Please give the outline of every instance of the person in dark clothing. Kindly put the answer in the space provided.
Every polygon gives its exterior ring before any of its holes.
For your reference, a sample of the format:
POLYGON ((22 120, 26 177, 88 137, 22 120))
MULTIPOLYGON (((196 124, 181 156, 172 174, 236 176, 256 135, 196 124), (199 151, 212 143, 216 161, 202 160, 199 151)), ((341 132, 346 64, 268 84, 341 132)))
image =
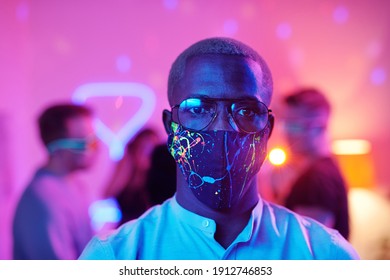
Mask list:
POLYGON ((151 154, 154 148, 159 142, 159 138, 157 133, 155 130, 148 128, 144 128, 134 136, 134 138, 127 144, 124 156, 116 165, 105 192, 105 197, 114 197, 117 201, 122 214, 120 225, 126 222, 137 218, 145 212, 150 207, 149 203, 148 194, 146 188, 146 181, 147 175, 150 165, 150 160, 151 154))
POLYGON ((296 212, 313 218, 332 228, 337 229, 347 240, 349 236, 349 218, 347 192, 347 187, 337 164, 333 158, 329 146, 327 132, 327 127, 331 109, 330 103, 323 94, 319 90, 312 88, 304 88, 284 97, 284 131, 292 156, 292 163, 297 171, 295 178, 292 182, 289 193, 285 199, 285 206, 290 209, 296 212))
POLYGON ((320 216, 321 212, 328 211, 332 214, 324 215, 322 222, 336 229, 346 238, 349 236, 348 208, 346 191, 344 181, 339 169, 333 160, 329 157, 324 157, 315 161, 294 183, 290 193, 285 202, 286 207, 302 214, 320 216), (322 211, 319 208, 323 209, 322 211))

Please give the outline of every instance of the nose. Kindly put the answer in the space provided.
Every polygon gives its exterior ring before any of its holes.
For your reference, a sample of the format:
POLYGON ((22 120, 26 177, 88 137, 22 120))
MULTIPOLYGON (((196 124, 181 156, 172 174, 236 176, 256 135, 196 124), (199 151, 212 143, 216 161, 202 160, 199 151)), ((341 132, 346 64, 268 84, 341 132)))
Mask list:
POLYGON ((207 129, 210 130, 231 131, 238 131, 238 128, 235 123, 232 117, 227 108, 227 107, 222 104, 218 104, 216 115, 213 120, 210 124, 207 129))

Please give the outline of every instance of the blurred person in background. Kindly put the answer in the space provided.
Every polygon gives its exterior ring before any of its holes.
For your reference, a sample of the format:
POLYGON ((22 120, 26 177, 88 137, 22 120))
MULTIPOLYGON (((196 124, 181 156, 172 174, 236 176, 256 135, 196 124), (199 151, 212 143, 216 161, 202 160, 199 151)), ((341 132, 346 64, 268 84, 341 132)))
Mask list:
POLYGON ((105 195, 106 199, 112 197, 116 199, 120 210, 122 214, 120 225, 130 220, 137 218, 142 214, 150 207, 148 193, 146 186, 146 179, 148 170, 149 170, 152 151, 159 142, 159 138, 157 133, 154 129, 146 128, 141 130, 127 143, 124 155, 122 159, 116 163, 112 176, 106 188, 105 195))
POLYGON ((91 237, 93 233, 88 212, 89 202, 85 187, 75 180, 73 175, 78 171, 87 170, 95 160, 98 143, 95 133, 93 122, 93 112, 88 107, 71 104, 57 104, 44 109, 38 120, 40 136, 48 154, 47 160, 35 173, 32 179, 23 193, 17 206, 13 223, 13 259, 40 259, 44 260, 57 259, 77 259, 82 250, 91 237))
MULTIPOLYGON (((331 153, 328 134, 328 125, 331 112, 331 106, 325 95, 316 88, 301 88, 284 97, 282 106, 283 130, 291 156, 288 166, 293 171, 288 183, 284 205, 295 212, 313 218, 327 226, 336 229, 348 240, 349 234, 349 216, 346 184, 336 162, 331 153)), ((274 173, 274 177, 284 173, 274 173)))

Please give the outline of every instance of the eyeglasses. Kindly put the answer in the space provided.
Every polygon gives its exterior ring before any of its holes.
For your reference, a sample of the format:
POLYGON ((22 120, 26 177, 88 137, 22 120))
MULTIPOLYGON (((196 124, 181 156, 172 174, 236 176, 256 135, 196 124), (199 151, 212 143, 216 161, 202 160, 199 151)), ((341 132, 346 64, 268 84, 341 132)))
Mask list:
POLYGON ((87 151, 94 150, 96 150, 98 146, 98 140, 94 137, 90 137, 86 138, 65 138, 56 140, 48 144, 47 148, 51 154, 55 151, 64 149, 69 150, 76 153, 83 153, 87 151))
POLYGON ((289 134, 296 134, 294 135, 307 133, 310 131, 316 130, 318 131, 326 129, 326 125, 322 123, 316 123, 311 120, 309 122, 295 121, 284 120, 283 122, 282 120, 282 127, 285 132, 289 134))
POLYGON ((179 122, 182 126, 188 129, 199 131, 203 130, 209 126, 217 116, 217 110, 218 102, 226 102, 231 104, 226 108, 231 117, 229 121, 233 127, 237 127, 240 131, 248 133, 255 133, 263 130, 266 126, 268 122, 270 113, 272 112, 265 104, 257 100, 230 99, 216 98, 210 99, 190 98, 184 100, 179 104, 172 107, 172 111, 176 109, 179 122), (231 118, 235 121, 233 125, 231 118))

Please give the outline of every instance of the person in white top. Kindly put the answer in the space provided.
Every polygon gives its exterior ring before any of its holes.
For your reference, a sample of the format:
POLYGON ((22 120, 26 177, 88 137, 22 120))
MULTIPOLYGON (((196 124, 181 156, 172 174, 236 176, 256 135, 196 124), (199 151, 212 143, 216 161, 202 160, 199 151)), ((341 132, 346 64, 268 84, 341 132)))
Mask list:
POLYGON ((168 83, 168 98, 172 110, 163 110, 163 120, 168 136, 168 148, 177 164, 176 194, 161 205, 153 207, 138 219, 128 222, 114 232, 103 237, 94 236, 78 259, 168 259, 172 260, 193 259, 359 259, 358 255, 349 243, 336 231, 328 228, 311 219, 302 217, 282 207, 266 202, 259 196, 255 178, 266 156, 268 140, 272 131, 274 118, 269 108, 273 89, 271 72, 262 57, 250 47, 234 39, 217 37, 202 40, 192 45, 179 55, 171 67, 168 83))

